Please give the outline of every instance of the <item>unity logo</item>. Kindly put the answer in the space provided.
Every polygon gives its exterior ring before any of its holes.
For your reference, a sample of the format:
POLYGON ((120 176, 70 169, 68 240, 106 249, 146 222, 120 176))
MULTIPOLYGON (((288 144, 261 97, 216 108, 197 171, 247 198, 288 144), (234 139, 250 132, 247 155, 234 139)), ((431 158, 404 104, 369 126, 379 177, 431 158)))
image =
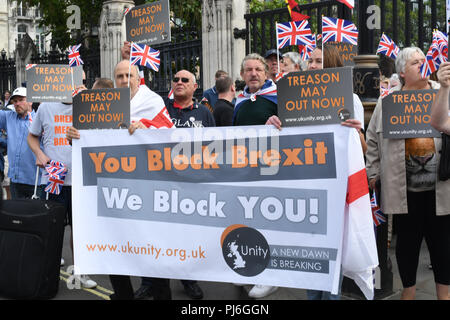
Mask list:
POLYGON ((270 248, 264 236, 258 230, 242 225, 231 225, 222 233, 221 241, 223 256, 228 266, 234 271, 240 275, 248 277, 256 276, 265 270, 269 263, 270 259, 270 248))

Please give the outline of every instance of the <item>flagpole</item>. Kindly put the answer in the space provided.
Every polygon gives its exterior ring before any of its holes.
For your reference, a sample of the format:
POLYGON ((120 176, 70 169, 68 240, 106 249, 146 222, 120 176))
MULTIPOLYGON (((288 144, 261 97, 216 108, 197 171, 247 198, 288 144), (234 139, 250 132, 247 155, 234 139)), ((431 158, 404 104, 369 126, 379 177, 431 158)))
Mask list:
POLYGON ((132 41, 130 44, 130 50, 129 65, 128 80, 128 88, 130 88, 130 82, 131 66, 131 53, 132 41))
MULTIPOLYGON (((321 37, 322 43, 321 51, 322 53, 322 68, 323 70, 324 56, 324 44, 323 29, 322 31, 322 39, 321 37)), ((323 23, 321 20, 322 25, 322 29, 323 27, 323 23)), ((323 17, 324 17, 322 14, 322 19, 323 21, 323 17)), ((317 43, 317 38, 316 40, 316 45, 317 43)))
POLYGON ((277 20, 276 22, 276 34, 277 50, 277 60, 278 74, 280 74, 280 69, 279 52, 279 46, 278 37, 278 33, 277 20))

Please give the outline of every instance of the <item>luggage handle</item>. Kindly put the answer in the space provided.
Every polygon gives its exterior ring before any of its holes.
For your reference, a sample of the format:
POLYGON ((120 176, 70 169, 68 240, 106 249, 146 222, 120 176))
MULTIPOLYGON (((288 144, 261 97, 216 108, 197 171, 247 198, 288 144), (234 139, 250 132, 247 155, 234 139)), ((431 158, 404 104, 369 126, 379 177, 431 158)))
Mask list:
MULTIPOLYGON (((36 175, 35 180, 34 193, 31 198, 31 199, 35 200, 40 199, 38 195, 37 194, 37 189, 39 174, 39 166, 37 166, 36 169, 36 175)), ((46 200, 48 200, 49 194, 47 191, 46 196, 46 200)))

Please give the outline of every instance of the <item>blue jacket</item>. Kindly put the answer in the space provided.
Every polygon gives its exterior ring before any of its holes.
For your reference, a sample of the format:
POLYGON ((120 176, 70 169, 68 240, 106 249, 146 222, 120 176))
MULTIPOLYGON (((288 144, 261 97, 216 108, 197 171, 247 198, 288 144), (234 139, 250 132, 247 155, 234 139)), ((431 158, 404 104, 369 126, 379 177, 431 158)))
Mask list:
MULTIPOLYGON (((22 118, 19 117, 16 112, 0 110, 0 129, 4 129, 7 133, 7 150, 9 165, 8 175, 12 182, 33 185, 35 184, 36 166, 36 160, 35 156, 27 144, 27 139, 29 128, 31 123, 29 115, 22 118)), ((31 113, 31 119, 36 114, 33 110, 31 113)))

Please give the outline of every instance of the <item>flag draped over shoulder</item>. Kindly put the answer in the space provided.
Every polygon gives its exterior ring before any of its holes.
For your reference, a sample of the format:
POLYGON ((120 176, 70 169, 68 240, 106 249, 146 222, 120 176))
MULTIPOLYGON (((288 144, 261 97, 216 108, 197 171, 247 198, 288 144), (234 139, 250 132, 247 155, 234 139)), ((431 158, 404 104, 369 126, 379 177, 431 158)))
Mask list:
POLYGON ((130 106, 130 114, 132 122, 141 121, 145 125, 150 128, 170 128, 174 127, 170 117, 167 110, 161 97, 152 91, 145 85, 141 85, 138 91, 135 95, 131 101, 130 106))
POLYGON ((359 136, 356 130, 352 130, 349 136, 348 163, 349 176, 348 178, 347 195, 345 211, 343 248, 342 257, 342 267, 343 275, 353 279, 368 300, 372 300, 374 296, 374 292, 373 269, 377 267, 379 263, 378 260, 377 249, 373 224, 372 213, 367 178, 362 150, 359 136))
POLYGON ((243 92, 239 95, 236 101, 233 117, 233 124, 235 119, 235 118, 238 111, 244 102, 249 100, 256 101, 256 96, 259 96, 268 100, 276 104, 277 104, 277 88, 275 83, 271 80, 266 80, 266 81, 260 90, 255 93, 250 93, 247 86, 245 87, 243 92))

